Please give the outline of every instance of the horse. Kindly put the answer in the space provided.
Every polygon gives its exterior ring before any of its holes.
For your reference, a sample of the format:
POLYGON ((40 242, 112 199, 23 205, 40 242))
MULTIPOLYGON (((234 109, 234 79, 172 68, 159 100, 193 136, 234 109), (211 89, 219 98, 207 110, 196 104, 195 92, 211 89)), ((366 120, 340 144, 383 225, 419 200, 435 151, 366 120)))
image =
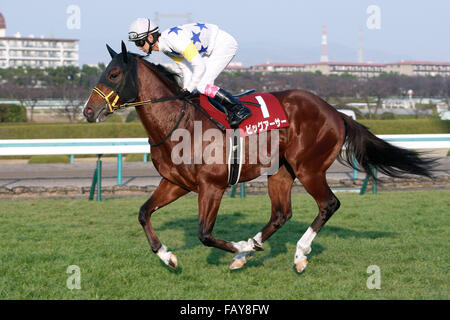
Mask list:
MULTIPOLYGON (((414 151, 396 147, 375 136, 368 128, 340 112, 316 95, 305 90, 289 90, 271 93, 280 103, 289 121, 288 127, 278 129, 278 142, 267 136, 266 141, 272 151, 275 142, 278 152, 270 155, 279 159, 276 171, 267 176, 268 192, 271 203, 271 212, 269 221, 257 234, 246 241, 233 242, 217 238, 212 234, 221 200, 228 186, 228 167, 226 163, 174 163, 171 156, 178 142, 168 138, 179 128, 194 136, 194 122, 200 123, 202 132, 216 128, 216 124, 198 107, 198 95, 186 96, 179 85, 175 74, 162 66, 151 63, 141 56, 127 51, 126 45, 122 42, 122 50, 119 54, 106 45, 112 59, 104 71, 84 107, 83 113, 88 122, 102 122, 117 109, 134 107, 148 135, 153 164, 162 178, 159 185, 150 197, 140 208, 138 218, 152 250, 169 268, 176 269, 178 265, 177 257, 160 241, 153 228, 150 220, 153 213, 190 192, 198 193, 198 237, 204 245, 224 250, 235 255, 229 267, 231 270, 242 268, 255 252, 264 250, 263 244, 292 217, 291 190, 295 179, 299 179, 304 188, 314 199, 318 207, 318 215, 297 242, 294 258, 294 268, 299 273, 304 271, 308 263, 307 255, 311 252, 311 245, 316 236, 340 206, 340 202, 327 183, 326 171, 336 159, 350 167, 356 168, 374 178, 373 169, 392 177, 399 177, 409 173, 432 178, 435 160, 414 151)), ((249 181, 259 177, 269 165, 259 162, 250 164, 247 158, 251 155, 246 153, 238 183, 249 181)), ((191 139, 189 148, 206 148, 213 142, 191 139)), ((249 137, 245 137, 245 141, 249 144, 249 137)))

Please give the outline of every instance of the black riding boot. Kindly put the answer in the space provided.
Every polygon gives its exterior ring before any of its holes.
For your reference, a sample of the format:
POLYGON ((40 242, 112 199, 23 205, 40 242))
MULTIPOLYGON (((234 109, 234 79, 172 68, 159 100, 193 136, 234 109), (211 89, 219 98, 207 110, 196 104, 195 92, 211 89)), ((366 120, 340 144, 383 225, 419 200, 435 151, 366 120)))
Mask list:
POLYGON ((217 101, 224 107, 225 107, 228 112, 228 120, 231 128, 237 128, 240 123, 244 120, 250 117, 252 113, 247 107, 243 105, 232 95, 228 92, 221 88, 220 88, 215 95, 214 98, 217 101))

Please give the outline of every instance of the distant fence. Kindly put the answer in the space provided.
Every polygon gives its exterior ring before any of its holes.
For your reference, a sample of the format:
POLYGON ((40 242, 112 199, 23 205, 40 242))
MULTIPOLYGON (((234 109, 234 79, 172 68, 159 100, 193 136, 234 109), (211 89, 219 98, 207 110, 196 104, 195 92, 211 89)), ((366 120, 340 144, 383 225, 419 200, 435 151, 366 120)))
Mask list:
MULTIPOLYGON (((83 154, 95 154, 99 155, 110 154, 117 154, 117 184, 121 186, 122 180, 123 154, 142 154, 147 155, 150 151, 150 146, 147 138, 110 138, 106 139, 22 139, 0 140, 0 156, 40 155, 71 155, 72 163, 74 155, 83 154)), ((450 149, 450 134, 428 134, 406 135, 401 134, 399 135, 376 135, 380 138, 396 146, 409 149, 450 149)))

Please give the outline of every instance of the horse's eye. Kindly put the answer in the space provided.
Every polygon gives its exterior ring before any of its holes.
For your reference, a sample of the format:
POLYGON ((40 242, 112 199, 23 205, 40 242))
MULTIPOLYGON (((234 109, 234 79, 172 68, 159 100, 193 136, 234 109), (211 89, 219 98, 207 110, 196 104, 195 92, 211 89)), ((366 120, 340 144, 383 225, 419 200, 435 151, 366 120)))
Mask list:
POLYGON ((110 79, 114 80, 115 79, 119 76, 119 73, 114 73, 110 75, 110 79))

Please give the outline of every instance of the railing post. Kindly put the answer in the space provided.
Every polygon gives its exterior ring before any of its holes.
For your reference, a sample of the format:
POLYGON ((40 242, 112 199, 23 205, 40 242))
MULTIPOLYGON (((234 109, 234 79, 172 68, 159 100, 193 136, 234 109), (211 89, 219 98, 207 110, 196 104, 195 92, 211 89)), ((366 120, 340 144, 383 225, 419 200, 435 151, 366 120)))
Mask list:
POLYGON ((235 196, 236 191, 237 187, 237 185, 234 185, 232 188, 232 190, 230 196, 232 198, 236 197, 235 196))
POLYGON ((353 164, 355 168, 353 168, 353 178, 355 181, 358 177, 358 170, 356 169, 354 169, 358 167, 358 163, 356 159, 357 158, 353 158, 353 164))
POLYGON ((240 183, 240 196, 241 198, 245 198, 246 197, 245 184, 246 183, 240 183))
POLYGON ((117 157, 117 185, 122 185, 122 176, 123 160, 123 156, 122 154, 118 154, 117 157))
MULTIPOLYGON (((372 184, 372 193, 376 195, 377 193, 377 180, 376 182, 377 174, 377 169, 371 166, 370 171, 371 169, 373 173, 372 184)), ((367 174, 362 186, 360 190, 360 195, 362 195, 365 193, 368 183, 370 179, 370 175, 368 174, 367 174)))
POLYGON ((102 201, 101 194, 101 189, 102 171, 102 167, 101 154, 98 155, 97 166, 97 170, 96 168, 97 174, 97 200, 98 202, 102 201))
POLYGON ((372 180, 372 193, 376 195, 377 193, 377 180, 376 182, 377 174, 377 170, 376 168, 372 168, 374 177, 372 180))
POLYGON ((96 186, 97 186, 98 173, 97 168, 96 168, 94 172, 93 178, 90 191, 89 200, 93 200, 96 186))
POLYGON ((89 200, 93 200, 95 191, 96 187, 97 189, 97 198, 96 200, 100 202, 102 200, 101 197, 101 187, 102 167, 101 155, 99 153, 98 158, 96 165, 96 168, 94 172, 93 178, 90 191, 89 200))
POLYGON ((146 152, 143 157, 143 162, 146 163, 148 162, 148 155, 146 152))
POLYGON ((75 158, 73 154, 71 155, 70 156, 70 164, 74 164, 75 160, 74 158, 75 158))

